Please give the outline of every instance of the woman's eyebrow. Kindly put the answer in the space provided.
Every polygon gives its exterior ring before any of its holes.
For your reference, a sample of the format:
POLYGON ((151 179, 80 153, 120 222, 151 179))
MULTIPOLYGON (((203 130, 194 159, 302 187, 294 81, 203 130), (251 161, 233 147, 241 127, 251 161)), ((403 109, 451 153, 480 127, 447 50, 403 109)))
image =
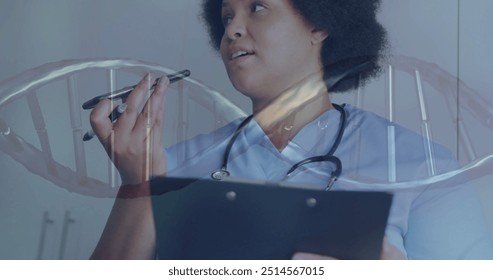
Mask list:
POLYGON ((221 13, 225 13, 223 12, 231 10, 231 3, 230 5, 229 1, 223 1, 222 4, 221 13))

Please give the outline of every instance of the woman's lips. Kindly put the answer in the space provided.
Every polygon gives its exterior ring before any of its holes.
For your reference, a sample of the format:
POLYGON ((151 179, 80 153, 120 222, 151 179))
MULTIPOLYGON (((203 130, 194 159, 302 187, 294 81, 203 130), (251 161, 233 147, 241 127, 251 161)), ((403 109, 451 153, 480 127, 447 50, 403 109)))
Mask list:
POLYGON ((231 55, 231 60, 237 59, 237 58, 248 55, 253 54, 246 51, 237 51, 235 52, 231 55))
POLYGON ((245 62, 254 56, 254 53, 241 53, 243 54, 239 54, 233 55, 228 63, 228 64, 235 65, 241 64, 245 62))

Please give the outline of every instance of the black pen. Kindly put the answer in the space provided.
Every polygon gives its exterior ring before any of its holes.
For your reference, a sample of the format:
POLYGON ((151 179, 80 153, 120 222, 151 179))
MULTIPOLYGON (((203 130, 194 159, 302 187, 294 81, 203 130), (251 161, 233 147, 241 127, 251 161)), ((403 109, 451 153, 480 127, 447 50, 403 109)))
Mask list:
MULTIPOLYGON (((126 87, 121 89, 110 93, 98 96, 84 103, 82 107, 85 109, 89 109, 95 107, 97 103, 105 99, 112 99, 123 98, 127 96, 134 90, 137 85, 126 87)), ((113 123, 124 113, 127 107, 127 103, 123 103, 114 108, 108 117, 111 121, 113 123)), ((167 76, 170 81, 170 84, 178 81, 190 75, 190 70, 184 70, 167 76)), ((95 135, 94 131, 90 130, 84 134, 83 139, 84 142, 92 139, 95 135)), ((159 77, 155 82, 150 89, 154 89, 160 79, 159 77)))
MULTIPOLYGON (((97 96, 83 103, 82 108, 85 109, 91 109, 95 107, 99 102, 105 99, 117 99, 126 97, 135 89, 137 85, 132 85, 134 86, 129 86, 109 93, 97 96)), ((184 70, 167 76, 170 82, 170 84, 180 80, 189 76, 192 73, 188 70, 184 70)), ((157 85, 160 79, 157 79, 151 87, 151 90, 157 85)))

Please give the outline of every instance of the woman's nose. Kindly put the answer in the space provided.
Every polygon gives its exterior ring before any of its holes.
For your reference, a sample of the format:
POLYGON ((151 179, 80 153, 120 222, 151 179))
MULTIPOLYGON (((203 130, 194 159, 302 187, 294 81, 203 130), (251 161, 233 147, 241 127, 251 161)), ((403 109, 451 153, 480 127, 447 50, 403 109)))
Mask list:
POLYGON ((239 16, 232 18, 230 22, 226 27, 225 29, 225 33, 228 39, 233 40, 235 40, 244 37, 246 34, 246 27, 243 20, 239 16))

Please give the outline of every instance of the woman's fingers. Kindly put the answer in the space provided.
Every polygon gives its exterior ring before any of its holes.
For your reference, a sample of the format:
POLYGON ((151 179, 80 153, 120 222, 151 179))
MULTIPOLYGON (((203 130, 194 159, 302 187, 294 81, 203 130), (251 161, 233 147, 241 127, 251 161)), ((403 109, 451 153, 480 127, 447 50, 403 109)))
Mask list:
POLYGON ((311 253, 301 252, 297 252, 292 256, 292 260, 336 260, 338 259, 328 256, 320 255, 311 253))
POLYGON ((136 138, 140 138, 141 141, 143 141, 148 137, 151 130, 150 128, 153 128, 153 134, 157 133, 154 128, 156 123, 160 117, 159 114, 162 110, 164 106, 164 94, 169 84, 169 79, 165 76, 159 81, 159 82, 154 91, 146 103, 141 114, 138 116, 134 126, 132 134, 134 134, 136 138), (146 134, 141 132, 146 131, 146 134))
MULTIPOLYGON (((164 121, 165 99, 165 92, 169 84, 169 81, 167 77, 163 77, 158 85, 154 94, 157 96, 156 101, 152 101, 146 105, 145 111, 150 107, 152 107, 151 111, 153 115, 153 128, 152 139, 153 143, 158 143, 156 144, 162 143, 162 137, 164 129, 164 121)), ((161 145, 152 145, 156 148, 161 149, 161 145)))
POLYGON ((126 107, 117 120, 112 121, 109 117, 112 111, 112 102, 108 100, 101 101, 91 113, 91 123, 93 129, 120 173, 123 182, 127 184, 134 184, 147 180, 150 176, 163 174, 166 170, 166 163, 162 141, 164 117, 164 95, 169 83, 168 77, 164 77, 156 86, 151 95, 150 91, 156 79, 154 75, 149 74, 142 79, 126 100, 126 107))
MULTIPOLYGON (((389 243, 387 237, 384 237, 382 245, 382 249, 380 257, 381 260, 405 260, 406 256, 399 250, 394 246, 389 243)), ((301 252, 296 252, 291 259, 296 260, 335 260, 337 259, 329 256, 320 255, 311 253, 301 252)))
POLYGON ((122 114, 114 126, 116 130, 118 130, 125 137, 133 131, 136 124, 137 120, 141 114, 143 108, 151 95, 151 88, 156 79, 155 75, 151 74, 147 74, 138 84, 126 100, 127 107, 124 114, 122 114))
POLYGON ((158 109, 156 121, 150 138, 152 142, 152 149, 153 147, 152 156, 152 174, 155 176, 159 175, 163 175, 166 173, 167 169, 166 159, 162 143, 164 124, 164 101, 163 106, 158 109))
POLYGON ((113 102, 110 100, 104 100, 99 102, 95 108, 91 111, 90 116, 90 123, 93 130, 96 135, 105 148, 106 147, 108 140, 112 133, 113 129, 113 125, 111 121, 108 117, 111 112, 113 108, 112 109, 113 102))
POLYGON ((145 179, 149 178, 154 175, 162 175, 165 171, 165 167, 164 156, 162 151, 163 147, 160 141, 161 137, 160 136, 163 132, 161 129, 162 117, 160 117, 164 111, 164 93, 169 83, 168 79, 165 76, 156 87, 151 96, 146 103, 142 112, 138 117, 132 132, 132 138, 136 140, 138 144, 142 142, 145 146, 145 153, 146 155, 144 167, 145 179))
POLYGON ((382 249, 380 259, 385 260, 404 260, 407 258, 406 257, 401 251, 391 244, 389 242, 386 236, 384 239, 382 245, 382 249))

